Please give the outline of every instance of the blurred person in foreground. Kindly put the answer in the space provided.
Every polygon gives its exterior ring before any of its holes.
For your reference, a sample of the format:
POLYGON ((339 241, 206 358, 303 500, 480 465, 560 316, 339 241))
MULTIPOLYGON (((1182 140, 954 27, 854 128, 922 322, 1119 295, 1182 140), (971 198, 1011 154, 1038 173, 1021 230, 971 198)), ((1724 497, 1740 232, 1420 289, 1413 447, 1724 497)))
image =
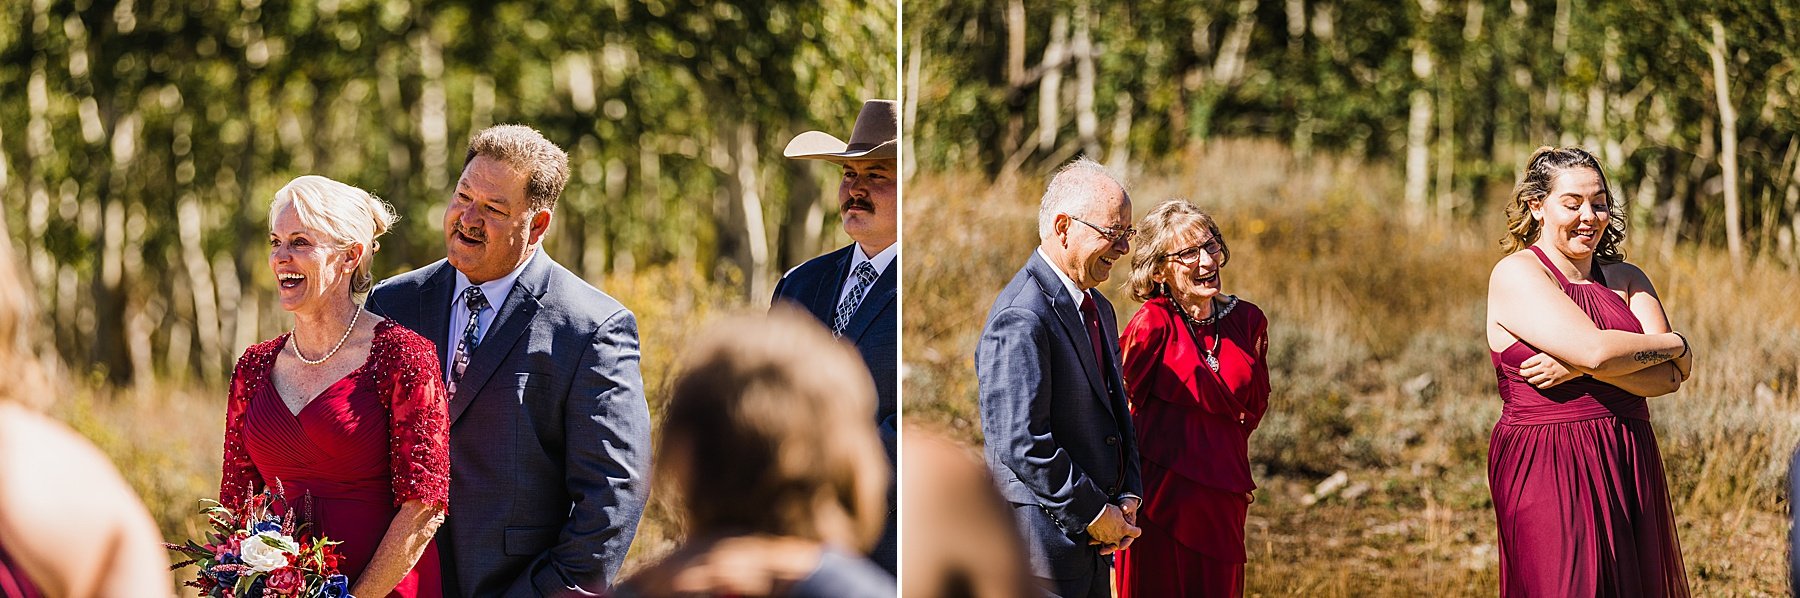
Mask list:
POLYGON ((1507 208, 1508 232, 1500 243, 1508 254, 1493 268, 1490 281, 1486 334, 1504 408, 1490 439, 1489 479, 1499 530, 1501 596, 1687 596, 1688 592, 1663 468, 1645 397, 1674 393, 1689 375, 1693 353, 1685 337, 1673 332, 1649 277, 1623 256, 1624 222, 1598 160, 1583 149, 1545 147, 1531 155, 1507 208))
POLYGON ((1110 596, 1110 554, 1131 543, 1141 530, 1134 524, 1142 493, 1137 442, 1122 381, 1113 306, 1094 288, 1109 278, 1113 264, 1129 250, 1133 235, 1131 201, 1121 184, 1097 163, 1082 157, 1056 171, 1041 200, 1038 218, 1040 245, 994 301, 975 354, 986 461, 1012 508, 1029 550, 1032 572, 1045 588, 1061 598, 1110 596))
POLYGON ((470 138, 463 170, 448 201, 443 221, 447 258, 382 282, 370 296, 371 309, 417 332, 435 344, 434 365, 449 392, 451 469, 450 496, 459 507, 448 515, 441 535, 445 596, 520 597, 596 593, 617 574, 634 536, 649 492, 650 421, 641 378, 637 323, 632 311, 554 261, 541 247, 569 174, 568 155, 533 128, 501 124, 481 130, 470 138))
POLYGON ((1267 318, 1256 305, 1225 293, 1222 271, 1230 261, 1231 251, 1213 218, 1187 201, 1173 200, 1157 206, 1139 225, 1144 240, 1133 259, 1129 284, 1133 296, 1144 303, 1125 328, 1121 342, 1124 374, 1141 453, 1145 502, 1136 521, 1144 532, 1128 550, 1121 551, 1117 571, 1119 596, 1191 596, 1230 597, 1243 595, 1247 509, 1256 486, 1251 477, 1247 440, 1266 414, 1270 389, 1267 361, 1267 318))
POLYGON ((975 454, 935 433, 914 428, 906 431, 907 440, 902 448, 905 463, 903 492, 908 514, 905 520, 907 541, 903 549, 904 595, 908 598, 966 597, 971 598, 1014 598, 1034 594, 1034 584, 1027 566, 1027 553, 1020 539, 1009 504, 1000 496, 986 468, 975 454))
POLYGON ((438 596, 442 591, 434 536, 447 508, 449 464, 445 392, 436 374, 430 342, 391 320, 365 313, 362 302, 372 285, 371 264, 381 236, 396 219, 385 203, 363 190, 321 176, 300 176, 277 191, 270 206, 269 263, 281 308, 295 315, 292 331, 247 348, 233 372, 228 400, 220 503, 234 509, 263 488, 282 488, 287 503, 320 536, 340 542, 341 568, 356 596, 438 596))
POLYGON ((32 346, 39 338, 28 283, 18 275, 9 240, 0 240, 0 363, 8 364, 8 383, 0 386, 0 596, 30 598, 41 596, 169 596, 174 585, 158 530, 140 500, 102 452, 80 435, 37 411, 47 398, 57 396, 64 383, 54 368, 38 361, 32 346))
POLYGON ((853 349, 840 343, 811 317, 791 308, 778 307, 766 316, 747 316, 718 324, 685 359, 675 380, 661 431, 657 456, 659 483, 668 487, 687 532, 686 544, 621 585, 615 592, 619 597, 713 596, 781 596, 831 598, 889 597, 895 595, 894 579, 862 556, 881 531, 889 470, 880 440, 866 421, 875 401, 872 383, 853 349))
MULTIPOLYGON (((838 198, 843 227, 854 243, 806 262, 786 273, 775 289, 772 304, 797 304, 830 329, 836 337, 855 345, 875 383, 877 400, 873 421, 892 461, 897 432, 896 399, 898 355, 898 282, 899 272, 897 162, 899 141, 896 102, 889 100, 865 101, 847 143, 821 131, 807 131, 794 138, 783 151, 787 158, 822 160, 842 167, 838 198)), ((891 574, 895 572, 896 512, 891 488, 884 532, 870 557, 891 574)))

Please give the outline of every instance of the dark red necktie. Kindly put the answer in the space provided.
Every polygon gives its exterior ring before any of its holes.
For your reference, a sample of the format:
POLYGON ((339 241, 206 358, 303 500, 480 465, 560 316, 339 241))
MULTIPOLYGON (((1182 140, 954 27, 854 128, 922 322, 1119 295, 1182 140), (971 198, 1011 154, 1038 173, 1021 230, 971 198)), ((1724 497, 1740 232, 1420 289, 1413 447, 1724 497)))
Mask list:
POLYGON ((1102 340, 1103 335, 1095 300, 1090 291, 1083 293, 1083 301, 1079 309, 1083 315, 1095 358, 1099 373, 1104 380, 1109 372, 1106 367, 1105 346, 1102 340))

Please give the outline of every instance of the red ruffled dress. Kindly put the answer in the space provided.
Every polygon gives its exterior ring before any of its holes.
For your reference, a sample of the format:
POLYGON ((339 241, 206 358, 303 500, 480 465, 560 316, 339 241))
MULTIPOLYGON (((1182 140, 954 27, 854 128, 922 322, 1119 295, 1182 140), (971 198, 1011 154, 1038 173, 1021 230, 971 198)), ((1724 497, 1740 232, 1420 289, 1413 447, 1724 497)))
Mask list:
POLYGON ((1200 326, 1198 340, 1167 297, 1157 297, 1144 304, 1122 332, 1123 376, 1127 387, 1140 453, 1145 496, 1137 522, 1144 532, 1117 560, 1118 596, 1240 596, 1243 590, 1246 518, 1250 492, 1256 487, 1251 478, 1247 439, 1266 413, 1270 388, 1267 364, 1267 320, 1261 309, 1246 301, 1238 302, 1213 324, 1200 326), (1199 343, 1217 348, 1218 371, 1206 365, 1199 343))
MULTIPOLYGON (((287 334, 248 348, 235 367, 228 404, 220 501, 235 507, 251 494, 280 481, 291 508, 299 508, 314 533, 340 542, 340 570, 354 583, 370 563, 401 504, 414 499, 439 507, 447 507, 449 470, 447 398, 432 342, 386 319, 377 324, 367 362, 323 391, 296 414, 290 412, 270 381, 276 357, 290 339, 287 334)), ((442 594, 437 552, 434 541, 389 596, 438 596, 442 594)))

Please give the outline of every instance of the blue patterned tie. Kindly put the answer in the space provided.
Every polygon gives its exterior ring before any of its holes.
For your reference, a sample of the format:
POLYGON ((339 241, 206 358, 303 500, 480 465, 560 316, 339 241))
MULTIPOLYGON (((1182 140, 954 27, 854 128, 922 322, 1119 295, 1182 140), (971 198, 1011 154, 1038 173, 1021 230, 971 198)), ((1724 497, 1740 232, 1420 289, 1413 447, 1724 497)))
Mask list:
POLYGON ((470 354, 481 341, 477 335, 480 312, 491 306, 479 286, 470 286, 462 295, 463 302, 469 311, 469 319, 454 356, 452 370, 448 390, 449 395, 454 396, 459 382, 469 361, 470 354))
POLYGON ((870 287, 877 277, 877 273, 870 262, 865 261, 859 264, 853 272, 856 282, 850 293, 839 303, 836 310, 833 323, 833 332, 835 337, 841 337, 870 287))

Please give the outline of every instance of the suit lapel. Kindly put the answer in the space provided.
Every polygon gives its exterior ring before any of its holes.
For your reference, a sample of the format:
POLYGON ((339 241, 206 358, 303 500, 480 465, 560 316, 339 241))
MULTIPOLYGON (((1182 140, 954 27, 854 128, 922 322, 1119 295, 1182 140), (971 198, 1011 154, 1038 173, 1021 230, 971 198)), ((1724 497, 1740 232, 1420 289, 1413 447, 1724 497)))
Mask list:
POLYGON ((1053 309, 1067 336, 1075 347, 1082 369, 1093 392, 1113 415, 1117 416, 1112 397, 1099 366, 1077 306, 1051 265, 1034 252, 1032 260, 1033 274, 1041 289, 1049 298, 1053 309))
POLYGON ((807 301, 808 308, 829 328, 834 324, 835 314, 839 296, 845 279, 848 275, 851 258, 850 251, 855 250, 853 245, 830 254, 832 267, 829 278, 819 281, 814 287, 812 296, 807 301))
POLYGON ((897 273, 900 266, 899 256, 894 260, 870 287, 858 309, 846 327, 842 337, 848 339, 859 340, 883 310, 893 303, 897 295, 897 273))
POLYGON ((540 307, 540 298, 547 286, 554 263, 540 248, 517 280, 486 334, 469 356, 469 362, 449 404, 451 425, 456 422, 493 376, 518 340, 529 327, 540 307))
POLYGON ((451 348, 448 344, 449 313, 451 300, 450 294, 454 286, 454 268, 446 261, 441 261, 436 271, 429 276, 417 294, 418 307, 417 312, 420 329, 415 331, 430 340, 436 348, 439 371, 441 376, 451 348))

